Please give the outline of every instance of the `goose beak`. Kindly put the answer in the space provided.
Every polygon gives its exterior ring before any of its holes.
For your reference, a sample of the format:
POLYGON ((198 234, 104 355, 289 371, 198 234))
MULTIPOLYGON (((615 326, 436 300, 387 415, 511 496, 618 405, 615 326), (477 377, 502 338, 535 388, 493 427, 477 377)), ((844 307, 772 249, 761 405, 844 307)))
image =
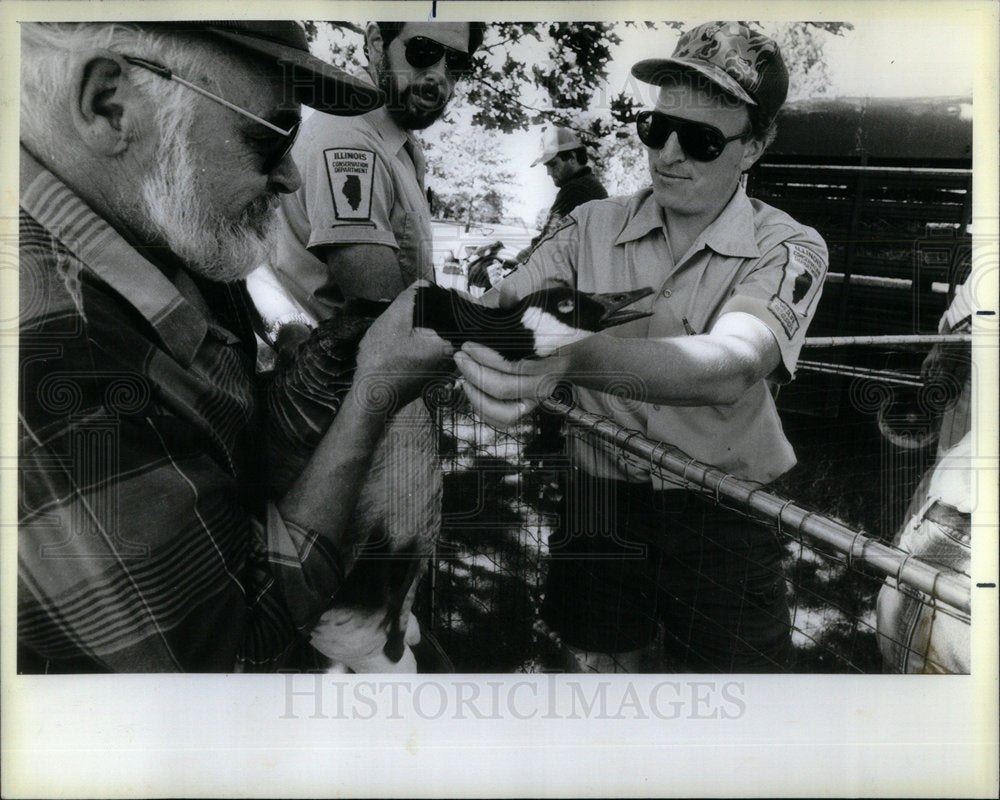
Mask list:
POLYGON ((652 315, 652 311, 622 310, 636 301, 653 293, 653 288, 646 287, 632 291, 598 294, 589 295, 606 309, 599 321, 600 330, 616 326, 652 315))

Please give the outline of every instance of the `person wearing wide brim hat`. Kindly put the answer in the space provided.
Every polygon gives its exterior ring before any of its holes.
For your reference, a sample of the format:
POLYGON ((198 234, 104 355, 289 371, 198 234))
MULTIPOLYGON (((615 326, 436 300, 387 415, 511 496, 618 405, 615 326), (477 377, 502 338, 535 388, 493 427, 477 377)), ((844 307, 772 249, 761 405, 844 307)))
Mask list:
MULTIPOLYGON (((795 457, 773 403, 770 387, 790 380, 825 279, 828 252, 819 234, 781 211, 747 197, 740 178, 762 155, 787 90, 787 73, 776 42, 739 22, 710 22, 683 33, 671 56, 637 62, 632 75, 656 88, 653 106, 637 115, 636 134, 647 150, 651 184, 631 196, 592 202, 577 208, 498 289, 499 301, 506 305, 559 278, 584 291, 627 291, 651 287, 655 292, 636 306, 652 315, 567 348, 561 358, 513 368, 469 347, 457 359, 475 410, 489 421, 505 425, 534 406, 540 394, 562 377, 574 383, 574 400, 583 410, 612 418, 620 427, 678 447, 689 457, 734 476, 766 485, 794 466, 795 457)), ((568 648, 565 667, 593 671, 780 671, 787 668, 790 651, 789 615, 781 568, 782 548, 771 530, 685 491, 684 481, 651 465, 626 461, 588 437, 567 437, 573 470, 568 473, 558 528, 553 534, 541 617, 568 648), (654 655, 651 644, 658 638, 664 646, 654 655)))

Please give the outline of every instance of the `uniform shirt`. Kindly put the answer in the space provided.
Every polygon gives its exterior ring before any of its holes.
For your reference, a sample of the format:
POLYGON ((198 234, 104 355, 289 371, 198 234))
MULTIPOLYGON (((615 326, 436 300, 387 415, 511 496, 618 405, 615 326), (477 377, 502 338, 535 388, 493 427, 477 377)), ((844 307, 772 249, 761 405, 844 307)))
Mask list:
POLYGON ((420 277, 434 282, 430 215, 423 184, 425 161, 417 140, 393 121, 384 106, 366 114, 347 118, 315 112, 305 120, 291 154, 302 175, 302 184, 295 193, 282 195, 276 261, 272 268, 286 291, 316 319, 328 318, 331 309, 344 303, 335 272, 331 274, 321 250, 326 246, 367 244, 390 246, 396 253, 403 285, 408 285, 420 277))
POLYGON ((21 671, 225 671, 278 668, 328 607, 344 575, 339 555, 319 539, 283 521, 267 498, 260 455, 264 450, 254 380, 255 347, 246 288, 194 279, 180 266, 156 268, 53 175, 21 151, 18 639, 21 671))
MULTIPOLYGON (((613 292, 653 286, 657 293, 636 303, 633 308, 652 311, 653 316, 607 330, 609 336, 653 339, 708 332, 723 313, 746 312, 761 320, 772 331, 781 351, 781 364, 772 380, 790 381, 810 321, 819 298, 827 266, 827 249, 817 232, 769 205, 748 198, 742 187, 689 249, 676 260, 668 243, 665 222, 650 187, 629 197, 590 202, 574 210, 554 234, 539 244, 526 264, 505 281, 521 297, 540 287, 547 277, 558 277, 587 292, 613 292)), ((757 382, 733 405, 686 407, 646 403, 640 378, 616 372, 616 391, 610 394, 577 387, 577 400, 585 409, 615 419, 620 425, 676 446, 694 458, 746 479, 769 482, 794 466, 795 456, 783 432, 767 382, 757 382)), ((621 465, 610 451, 588 449, 582 442, 571 440, 575 462, 594 475, 637 481, 648 479, 648 472, 621 465)))

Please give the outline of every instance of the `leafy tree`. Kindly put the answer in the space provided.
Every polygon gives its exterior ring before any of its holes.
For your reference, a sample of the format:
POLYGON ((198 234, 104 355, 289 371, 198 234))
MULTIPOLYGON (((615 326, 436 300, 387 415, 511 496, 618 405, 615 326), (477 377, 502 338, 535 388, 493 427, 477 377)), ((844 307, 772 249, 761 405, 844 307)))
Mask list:
POLYGON ((600 22, 501 22, 491 26, 477 57, 477 71, 467 83, 464 93, 466 101, 476 108, 472 122, 485 128, 508 132, 545 122, 574 126, 575 114, 588 110, 592 99, 607 77, 607 65, 611 58, 611 48, 622 41, 616 32, 616 24, 600 22))
POLYGON ((328 22, 308 20, 302 22, 309 43, 313 52, 336 66, 350 73, 367 63, 363 53, 364 29, 362 25, 344 21, 328 22))
MULTIPOLYGON (((499 22, 489 24, 483 44, 476 53, 472 75, 458 86, 458 106, 466 105, 472 109, 471 124, 489 130, 509 132, 545 122, 577 127, 576 116, 587 110, 606 78, 613 47, 622 41, 616 30, 633 23, 575 22, 499 22)), ((356 23, 305 21, 304 26, 313 51, 337 66, 352 71, 366 63, 363 53, 363 28, 356 23)), ((608 134, 608 120, 600 120, 579 130, 587 139, 608 134)))
POLYGON ((436 217, 465 221, 467 226, 473 221, 500 223, 505 214, 505 206, 512 201, 515 175, 506 162, 500 144, 501 134, 494 130, 482 130, 470 137, 466 128, 453 123, 445 127, 435 139, 434 146, 426 146, 428 172, 426 183, 432 190, 434 201, 432 209, 436 217))

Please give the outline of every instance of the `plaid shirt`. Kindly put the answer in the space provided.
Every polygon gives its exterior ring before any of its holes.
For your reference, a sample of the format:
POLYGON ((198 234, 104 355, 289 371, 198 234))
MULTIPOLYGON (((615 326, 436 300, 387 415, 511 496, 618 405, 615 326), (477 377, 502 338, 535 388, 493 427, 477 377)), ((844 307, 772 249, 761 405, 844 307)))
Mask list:
POLYGON ((19 670, 24 671, 225 671, 275 669, 287 665, 343 580, 341 561, 332 548, 282 519, 267 498, 254 370, 256 348, 244 283, 227 285, 198 281, 180 266, 154 266, 47 170, 21 150, 19 446, 19 670))

